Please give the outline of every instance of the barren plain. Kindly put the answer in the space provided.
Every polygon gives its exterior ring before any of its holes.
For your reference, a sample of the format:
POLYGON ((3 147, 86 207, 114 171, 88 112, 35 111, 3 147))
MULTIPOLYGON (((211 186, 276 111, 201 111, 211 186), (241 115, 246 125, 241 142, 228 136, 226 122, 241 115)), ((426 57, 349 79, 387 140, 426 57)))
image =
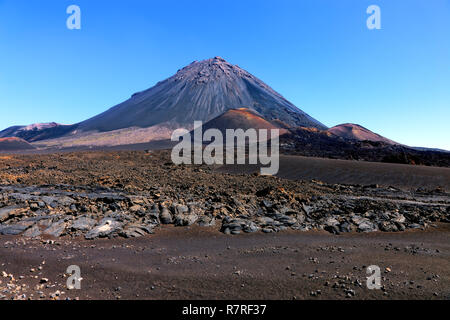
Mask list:
POLYGON ((217 166, 176 166, 171 163, 169 151, 94 151, 54 154, 0 155, 0 298, 9 299, 450 299, 450 198, 448 193, 449 169, 428 167, 282 156, 279 177, 259 176, 255 167, 234 168, 217 166), (83 279, 81 290, 67 290, 65 271, 69 265, 79 265, 83 279), (366 286, 366 267, 377 264, 382 270, 382 290, 369 290, 366 286))

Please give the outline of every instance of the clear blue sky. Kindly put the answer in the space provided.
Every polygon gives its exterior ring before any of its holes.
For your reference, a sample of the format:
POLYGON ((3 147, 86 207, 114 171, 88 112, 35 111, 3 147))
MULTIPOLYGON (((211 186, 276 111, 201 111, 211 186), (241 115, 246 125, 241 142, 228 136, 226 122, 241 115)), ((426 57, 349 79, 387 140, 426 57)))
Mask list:
POLYGON ((173 74, 180 68, 193 61, 218 56, 240 66, 263 80, 300 108, 328 126, 349 122, 358 123, 393 140, 410 145, 450 149, 450 0, 272 0, 208 1, 188 0, 165 1, 137 0, 0 0, 0 128, 18 124, 53 121, 66 124, 79 122, 97 114, 129 98, 133 93, 150 87, 173 74), (80 6, 82 14, 82 30, 66 29, 66 8, 73 3, 80 6), (382 30, 368 30, 366 26, 366 9, 371 3, 381 7, 382 30))

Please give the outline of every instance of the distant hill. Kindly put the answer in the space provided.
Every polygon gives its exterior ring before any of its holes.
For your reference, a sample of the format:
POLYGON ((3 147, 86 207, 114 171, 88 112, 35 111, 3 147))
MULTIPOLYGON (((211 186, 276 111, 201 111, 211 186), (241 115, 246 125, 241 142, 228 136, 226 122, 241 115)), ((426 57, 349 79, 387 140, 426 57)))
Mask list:
POLYGON ((17 137, 25 140, 31 142, 49 139, 55 138, 65 134, 71 131, 73 127, 71 126, 63 125, 53 122, 48 123, 38 123, 25 126, 13 126, 6 129, 0 132, 0 138, 11 137, 17 137))
POLYGON ((223 114, 215 118, 203 125, 204 130, 211 128, 215 128, 220 130, 225 133, 225 129, 244 129, 242 130, 254 129, 258 130, 259 129, 280 129, 281 127, 277 121, 269 121, 263 118, 260 114, 253 110, 246 108, 240 108, 238 109, 232 109, 227 111, 223 114))
POLYGON ((382 141, 361 140, 352 138, 350 139, 340 136, 335 135, 327 130, 320 130, 313 128, 308 128, 301 127, 297 128, 291 128, 288 133, 281 136, 280 141, 281 152, 285 154, 320 157, 336 159, 359 160, 378 162, 383 162, 420 165, 450 167, 450 153, 446 153, 427 150, 418 150, 402 145, 389 143, 382 141))
POLYGON ((347 124, 338 125, 327 130, 328 132, 333 134, 336 136, 354 140, 363 141, 382 142, 393 145, 399 144, 380 135, 373 132, 357 124, 345 123, 347 124))
POLYGON ((232 109, 204 124, 203 125, 203 132, 209 129, 218 129, 222 134, 225 139, 226 135, 226 130, 230 129, 234 130, 241 129, 245 131, 249 129, 255 129, 259 138, 259 129, 268 129, 268 138, 271 137, 270 129, 278 129, 281 135, 289 131, 280 127, 279 122, 275 121, 269 121, 263 118, 260 114, 253 110, 246 108, 239 108, 237 109, 232 109))
POLYGON ((450 151, 448 150, 441 149, 437 148, 433 148, 419 147, 410 147, 413 149, 420 151, 426 151, 437 152, 446 153, 450 153, 450 151))
POLYGON ((14 137, 11 137, 7 138, 0 138, 0 151, 12 151, 29 150, 34 149, 36 148, 26 141, 20 138, 14 137))

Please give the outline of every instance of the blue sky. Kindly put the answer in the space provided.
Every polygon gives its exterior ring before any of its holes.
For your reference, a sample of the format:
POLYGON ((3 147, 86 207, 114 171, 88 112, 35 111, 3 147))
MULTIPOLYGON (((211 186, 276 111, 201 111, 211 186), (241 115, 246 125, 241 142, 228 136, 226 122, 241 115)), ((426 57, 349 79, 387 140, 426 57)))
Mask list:
POLYGON ((360 124, 395 141, 411 145, 450 149, 450 0, 272 0, 209 1, 187 0, 164 1, 114 0, 0 0, 0 129, 19 124, 53 121, 66 124, 79 122, 97 114, 129 98, 133 93, 150 87, 173 74, 180 68, 193 61, 220 56, 260 78, 300 108, 328 126, 349 122, 360 124), (81 7, 81 30, 67 30, 66 25, 66 8, 73 3, 81 7), (366 27, 367 7, 373 3, 381 8, 382 30, 370 30, 366 27))

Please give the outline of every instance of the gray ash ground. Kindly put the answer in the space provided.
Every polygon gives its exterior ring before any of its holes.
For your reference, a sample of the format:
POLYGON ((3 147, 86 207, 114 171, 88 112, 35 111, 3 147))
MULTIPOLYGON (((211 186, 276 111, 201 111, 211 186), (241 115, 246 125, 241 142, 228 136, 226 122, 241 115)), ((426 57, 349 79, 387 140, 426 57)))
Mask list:
POLYGON ((449 270, 450 244, 450 229, 448 224, 439 224, 438 228, 424 231, 414 230, 399 232, 346 233, 340 236, 332 235, 324 231, 311 231, 305 232, 289 231, 267 234, 259 233, 231 236, 218 232, 216 228, 193 226, 182 228, 163 226, 158 233, 139 238, 125 239, 120 238, 91 240, 62 238, 55 240, 26 240, 22 237, 5 236, 0 238, 0 294, 3 299, 207 299, 373 299, 450 299, 450 274, 449 270), (366 267, 376 264, 381 268, 381 290, 369 290, 366 285, 366 267), (69 265, 78 265, 81 270, 81 290, 68 290, 66 286, 67 277, 66 270, 69 265))
MULTIPOLYGON (((0 251, 0 278, 0 298, 10 299, 31 298, 56 299, 69 297, 64 289, 64 270, 58 270, 58 275, 45 275, 46 259, 53 259, 52 272, 66 258, 75 264, 83 264, 83 268, 93 268, 104 259, 91 256, 101 241, 109 241, 107 255, 114 261, 115 246, 125 248, 134 241, 144 241, 137 247, 132 245, 129 252, 122 252, 117 258, 143 254, 142 259, 152 259, 143 253, 151 239, 170 230, 189 238, 191 230, 196 230, 198 241, 211 234, 218 247, 222 247, 219 241, 243 241, 242 248, 233 258, 252 265, 254 261, 247 260, 245 250, 264 250, 255 254, 259 264, 264 256, 269 265, 277 266, 276 257, 266 251, 299 252, 310 255, 302 264, 313 265, 324 259, 330 262, 322 274, 319 268, 300 274, 290 265, 285 267, 296 280, 296 286, 305 286, 308 292, 294 293, 289 287, 288 279, 282 278, 286 285, 272 296, 269 290, 260 297, 277 298, 353 297, 361 290, 363 278, 359 275, 370 262, 360 263, 363 256, 382 248, 382 262, 393 255, 436 257, 436 271, 426 272, 428 280, 448 284, 448 232, 440 232, 438 227, 446 229, 450 220, 450 196, 443 188, 404 191, 393 187, 328 184, 318 181, 293 181, 250 174, 233 175, 217 172, 213 167, 199 166, 175 166, 169 162, 168 152, 103 152, 0 157, 0 237, 4 247, 0 251), (428 247, 415 242, 396 246, 390 242, 377 245, 366 243, 367 254, 355 249, 355 244, 348 239, 369 239, 365 235, 387 236, 413 232, 432 233, 434 229, 439 235, 439 248, 428 247), (337 261, 331 252, 342 256, 341 267, 348 268, 344 252, 350 253, 356 263, 345 274, 330 272, 337 261), (296 241, 312 235, 322 237, 322 244, 305 250, 296 241), (258 249, 249 249, 246 245, 261 241, 261 236, 275 241, 258 249), (295 245, 271 250, 279 242, 294 241, 295 245), (34 249, 39 255, 29 255, 34 249), (315 250, 321 253, 316 256, 311 253, 315 250), (344 246, 329 244, 343 242, 344 246)), ((191 280, 201 278, 201 267, 197 271, 195 266, 208 258, 203 256, 167 256, 160 250, 161 258, 166 257, 169 265, 188 263, 186 278, 192 272, 191 280)), ((120 281, 108 298, 134 298, 127 284, 128 280, 135 281, 145 273, 137 267, 121 266, 126 269, 131 268, 137 278, 120 281)), ((406 284, 391 284, 403 287, 415 287, 402 294, 396 288, 394 297, 419 297, 416 292, 425 286, 405 278, 406 284)), ((102 298, 101 288, 93 286, 91 290, 70 298, 102 298)), ((445 287, 427 286, 428 297, 446 297, 445 287)), ((206 294, 211 288, 206 285, 198 288, 208 298, 225 298, 226 293, 206 294)), ((195 298, 195 294, 186 289, 184 297, 181 289, 173 298, 195 298)), ((258 288, 260 280, 253 269, 249 285, 258 288)), ((232 279, 247 274, 234 265, 232 279)), ((158 286, 151 285, 136 294, 145 295, 158 286)), ((166 299, 173 296, 160 293, 149 297, 166 299)), ((209 247, 204 249, 218 260, 222 260, 209 247)), ((359 298, 377 298, 373 294, 365 293, 359 298)), ((155 281, 161 285, 165 275, 159 275, 155 281)), ((112 276, 117 270, 106 271, 105 277, 112 276)), ((246 290, 240 298, 252 298, 246 290)), ((413 260, 416 266, 426 262, 413 260)), ((385 273, 393 269, 386 265, 385 273)), ((102 272, 97 269, 96 278, 102 272)))

